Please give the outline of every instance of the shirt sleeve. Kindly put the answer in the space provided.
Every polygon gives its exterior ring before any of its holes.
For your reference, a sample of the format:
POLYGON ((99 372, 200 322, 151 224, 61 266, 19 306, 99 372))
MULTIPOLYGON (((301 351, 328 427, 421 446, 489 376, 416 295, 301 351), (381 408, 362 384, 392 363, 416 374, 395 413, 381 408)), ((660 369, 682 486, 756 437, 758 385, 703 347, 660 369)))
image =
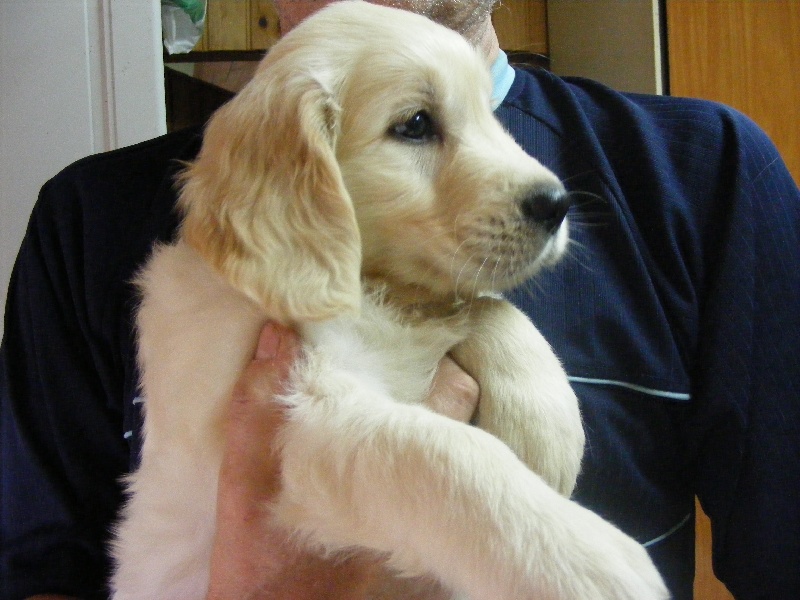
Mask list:
POLYGON ((693 404, 685 425, 694 488, 712 523, 714 571, 739 600, 800 598, 800 354, 800 192, 768 137, 746 118, 730 110, 723 117, 724 145, 716 204, 708 235, 713 241, 706 257, 707 268, 700 308, 698 340, 692 386, 693 404))
POLYGON ((119 399, 120 363, 99 335, 93 321, 100 318, 90 299, 103 296, 86 285, 88 263, 81 193, 68 177, 60 176, 44 186, 33 213, 12 276, 5 315, 4 338, 0 355, 0 406, 2 477, 0 524, 2 531, 0 578, 3 600, 13 600, 39 593, 58 593, 87 599, 104 598, 109 565, 105 547, 110 525, 121 500, 120 476, 128 466, 129 452, 122 435, 122 414, 119 399))
POLYGON ((78 161, 44 185, 32 214, 12 275, 5 313, 4 335, 0 356, 0 600, 18 600, 34 594, 55 593, 91 600, 108 598, 107 582, 111 567, 107 544, 123 498, 122 478, 138 460, 140 415, 133 321, 137 299, 132 281, 155 243, 171 240, 177 225, 175 175, 199 150, 201 130, 191 129, 78 161))

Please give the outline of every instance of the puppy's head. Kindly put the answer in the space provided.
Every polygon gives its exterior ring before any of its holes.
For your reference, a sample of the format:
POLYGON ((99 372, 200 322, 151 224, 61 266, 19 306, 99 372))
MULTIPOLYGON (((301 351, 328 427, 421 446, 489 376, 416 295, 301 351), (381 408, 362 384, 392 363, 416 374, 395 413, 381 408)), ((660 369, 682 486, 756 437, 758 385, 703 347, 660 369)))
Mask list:
POLYGON ((291 322, 323 319, 359 309, 361 274, 410 290, 426 299, 439 300, 502 289, 523 280, 560 254, 566 241, 566 196, 556 177, 522 151, 494 118, 490 104, 491 83, 485 61, 457 34, 409 12, 359 2, 342 2, 328 7, 292 31, 271 50, 251 82, 209 121, 200 155, 184 174, 180 204, 185 214, 181 235, 236 287, 265 308, 272 317, 291 322))

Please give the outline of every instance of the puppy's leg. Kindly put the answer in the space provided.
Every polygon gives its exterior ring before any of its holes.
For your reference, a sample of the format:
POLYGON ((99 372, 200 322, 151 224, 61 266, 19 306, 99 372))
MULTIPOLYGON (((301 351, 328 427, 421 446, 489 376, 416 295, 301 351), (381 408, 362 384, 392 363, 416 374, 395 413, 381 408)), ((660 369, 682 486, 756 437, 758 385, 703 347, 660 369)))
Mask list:
POLYGON ((470 307, 470 336, 452 351, 455 360, 479 382, 481 391, 477 425, 506 443, 523 461, 557 491, 569 497, 575 485, 583 452, 585 439, 576 397, 558 360, 546 341, 525 315, 508 302, 490 298, 478 298, 470 307))
POLYGON ((145 411, 144 440, 140 467, 127 479, 130 496, 114 535, 113 552, 116 568, 111 581, 114 600, 196 600, 205 597, 215 524, 218 477, 224 449, 224 428, 232 388, 253 354, 264 317, 249 301, 232 290, 192 249, 182 243, 159 248, 140 277, 143 298, 137 317, 140 362, 145 411))
POLYGON ((282 440, 283 488, 274 513, 280 523, 298 532, 298 536, 333 551, 358 545, 388 554, 396 567, 409 572, 432 571, 444 584, 474 600, 593 599, 647 600, 667 597, 663 584, 643 548, 597 516, 559 495, 520 461, 503 443, 482 430, 444 418, 420 407, 394 403, 373 390, 364 390, 353 377, 327 374, 286 400, 292 412, 282 440))
POLYGON ((218 460, 209 461, 200 455, 202 451, 183 453, 172 447, 153 460, 146 460, 140 469, 129 478, 129 489, 133 495, 123 511, 121 520, 117 528, 113 548, 116 567, 110 583, 113 600, 199 600, 205 597, 208 584, 209 566, 216 519, 216 500, 218 460))

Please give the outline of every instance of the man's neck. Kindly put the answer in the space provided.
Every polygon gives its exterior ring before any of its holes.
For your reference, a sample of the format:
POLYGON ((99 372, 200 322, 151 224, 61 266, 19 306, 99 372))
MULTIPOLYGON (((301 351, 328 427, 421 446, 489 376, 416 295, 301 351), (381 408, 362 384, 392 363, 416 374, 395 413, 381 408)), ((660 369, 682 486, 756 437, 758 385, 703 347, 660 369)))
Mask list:
POLYGON ((481 52, 485 57, 489 66, 493 65, 497 58, 500 50, 498 38, 490 17, 488 17, 476 28, 474 32, 468 32, 466 36, 481 52))

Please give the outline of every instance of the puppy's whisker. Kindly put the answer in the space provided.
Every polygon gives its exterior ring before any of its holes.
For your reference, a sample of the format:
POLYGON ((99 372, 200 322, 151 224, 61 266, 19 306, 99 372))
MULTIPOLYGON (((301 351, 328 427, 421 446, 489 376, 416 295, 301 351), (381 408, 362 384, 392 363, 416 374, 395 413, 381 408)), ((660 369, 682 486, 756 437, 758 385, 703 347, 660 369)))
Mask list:
POLYGON ((459 220, 466 212, 462 207, 456 214, 453 223, 453 227, 452 232, 454 237, 458 240, 458 232, 459 220))
MULTIPOLYGON (((451 258, 450 274, 451 278, 454 278, 456 271, 456 260, 459 252, 462 248, 466 244, 468 240, 464 239, 457 247, 454 251, 451 258)), ((456 291, 458 288, 458 279, 456 278, 456 291)), ((463 269, 465 265, 462 265, 461 269, 463 269)), ((460 271, 459 276, 460 278, 460 271)))
POLYGON ((497 275, 499 268, 501 260, 499 256, 495 253, 495 262, 494 266, 492 270, 491 283, 491 291, 494 292, 497 290, 496 279, 497 281, 497 275))
MULTIPOLYGON (((462 247, 469 241, 468 236, 464 235, 462 240, 456 248, 453 253, 451 260, 450 274, 452 279, 455 272, 455 264, 457 256, 462 247)), ((453 221, 452 234, 453 239, 458 239, 463 237, 459 235, 459 219, 465 214, 465 210, 462 209, 457 212, 453 221)))
POLYGON ((455 280, 455 291, 458 301, 462 300, 458 295, 458 291, 460 288, 460 284, 461 278, 471 261, 475 256, 479 252, 475 251, 464 261, 458 275, 455 280))
POLYGON ((570 213, 569 220, 572 225, 589 226, 593 227, 602 226, 612 217, 612 213, 608 200, 599 195, 589 192, 570 192, 570 196, 573 201, 573 207, 570 213))
POLYGON ((585 177, 590 174, 597 173, 597 169, 591 168, 571 175, 563 179, 562 180, 562 184, 566 185, 577 179, 585 177))
POLYGON ((537 302, 539 297, 543 291, 542 286, 533 278, 530 279, 526 280, 525 284, 520 288, 524 295, 526 296, 534 302, 537 302))
POLYGON ((477 293, 480 276, 482 271, 484 267, 491 257, 493 253, 489 253, 484 259, 481 264, 479 268, 477 269, 473 278, 473 285, 472 292, 470 298, 475 298, 477 293))
POLYGON ((570 239, 562 260, 567 261, 573 261, 579 265, 580 267, 588 272, 593 272, 593 267, 582 259, 581 261, 581 254, 589 257, 589 252, 588 248, 576 240, 570 239))
POLYGON ((569 193, 571 197, 579 197, 588 198, 594 201, 604 204, 608 204, 608 200, 604 197, 596 193, 585 190, 570 190, 569 193))
POLYGON ((502 254, 499 250, 499 244, 496 238, 493 241, 493 245, 490 256, 495 256, 495 263, 492 269, 491 282, 491 291, 494 292, 497 290, 497 275, 500 267, 502 254))

